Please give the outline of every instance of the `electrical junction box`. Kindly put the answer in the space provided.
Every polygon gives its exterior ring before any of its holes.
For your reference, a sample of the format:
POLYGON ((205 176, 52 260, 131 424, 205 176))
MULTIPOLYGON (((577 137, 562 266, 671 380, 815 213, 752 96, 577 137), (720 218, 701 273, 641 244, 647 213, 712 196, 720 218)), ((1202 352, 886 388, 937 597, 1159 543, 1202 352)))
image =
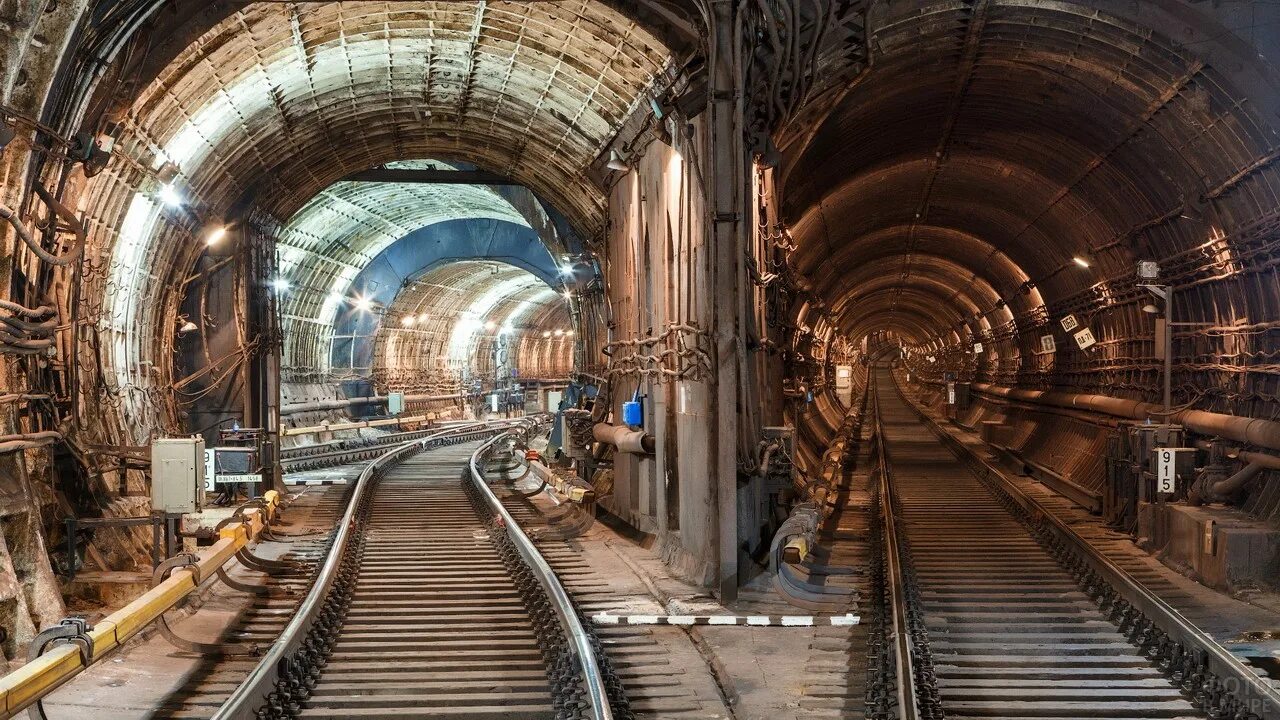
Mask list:
POLYGON ((203 509, 205 488, 205 451, 203 438, 199 437, 184 438, 169 438, 153 440, 151 450, 151 489, 152 511, 157 513, 180 514, 198 512, 203 509))
POLYGON ((404 392, 389 392, 387 401, 388 415, 394 416, 401 414, 404 410, 404 392))

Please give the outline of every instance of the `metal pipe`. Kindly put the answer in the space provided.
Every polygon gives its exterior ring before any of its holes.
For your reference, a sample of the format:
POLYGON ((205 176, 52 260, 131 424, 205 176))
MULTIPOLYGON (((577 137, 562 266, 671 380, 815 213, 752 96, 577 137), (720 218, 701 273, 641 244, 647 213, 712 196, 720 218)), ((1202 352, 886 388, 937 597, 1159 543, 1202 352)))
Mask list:
POLYGON ((1110 396, 1016 389, 983 383, 970 383, 971 390, 992 396, 1051 406, 1089 410, 1119 417, 1140 420, 1156 417, 1179 423, 1196 432, 1225 438, 1274 450, 1280 450, 1280 422, 1262 419, 1195 410, 1180 410, 1166 416, 1159 406, 1141 401, 1116 398, 1110 396))
POLYGON ((617 426, 606 423, 596 423, 592 429, 593 437, 596 441, 614 446, 621 452, 650 455, 655 452, 656 445, 655 438, 641 430, 634 430, 626 426, 617 426))
POLYGON ((1237 491, 1260 473, 1264 468, 1264 463, 1254 461, 1248 464, 1232 476, 1214 484, 1211 489, 1214 494, 1221 496, 1229 495, 1237 491))

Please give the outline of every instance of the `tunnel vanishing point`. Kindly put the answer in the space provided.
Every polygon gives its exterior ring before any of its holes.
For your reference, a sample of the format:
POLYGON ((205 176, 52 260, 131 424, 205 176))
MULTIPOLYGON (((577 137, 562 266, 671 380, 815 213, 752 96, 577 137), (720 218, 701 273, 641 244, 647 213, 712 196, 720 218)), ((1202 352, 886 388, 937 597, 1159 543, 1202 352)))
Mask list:
POLYGON ((223 717, 1216 718, 1280 718, 1280 4, 1258 0, 0 0, 0 652, 0 717, 223 717))

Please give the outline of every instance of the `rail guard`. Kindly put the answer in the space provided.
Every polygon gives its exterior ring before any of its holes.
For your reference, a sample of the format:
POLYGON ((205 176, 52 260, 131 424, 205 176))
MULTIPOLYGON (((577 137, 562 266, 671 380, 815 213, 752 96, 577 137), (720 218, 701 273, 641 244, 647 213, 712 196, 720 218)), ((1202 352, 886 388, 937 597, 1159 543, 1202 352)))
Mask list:
POLYGON ((226 526, 219 531, 220 539, 201 553, 196 563, 175 569, 168 578, 130 603, 91 626, 81 619, 71 618, 41 633, 37 640, 47 651, 0 679, 0 718, 7 719, 33 705, 89 667, 103 659, 200 587, 204 581, 217 575, 219 569, 258 536, 274 517, 280 501, 278 492, 270 491, 265 494, 262 509, 252 508, 245 511, 240 522, 226 526))
POLYGON ((1245 707, 1245 711, 1263 718, 1280 717, 1280 693, 1237 658, 1111 560, 1097 550, 1064 521, 1006 478, 998 468, 971 453, 950 434, 945 431, 904 392, 896 374, 891 374, 894 387, 907 404, 944 443, 971 465, 975 473, 995 483, 1011 501, 1049 528, 1076 552, 1099 577, 1121 594, 1122 600, 1147 619, 1135 618, 1133 624, 1152 623, 1172 639, 1199 654, 1204 668, 1219 677, 1219 691, 1236 697, 1245 707))
POLYGON ((493 493, 480 469, 480 460, 491 452, 496 444, 508 436, 504 434, 490 440, 474 453, 470 461, 470 478, 491 510, 502 522, 507 534, 546 592, 554 607, 562 627, 574 650, 581 672, 587 699, 590 705, 590 717, 594 720, 612 720, 613 714, 599 665, 596 659, 590 637, 583 626, 575 608, 559 579, 512 516, 493 493))
POLYGON ((257 665, 216 712, 212 720, 249 720, 255 717, 259 708, 266 704, 277 683, 287 672, 293 656, 301 647, 321 610, 340 566, 345 549, 351 538, 352 522, 363 495, 367 490, 375 474, 406 456, 422 450, 443 445, 448 441, 460 442, 502 432, 505 427, 478 427, 466 426, 446 429, 426 437, 402 444, 386 451, 364 469, 358 478, 353 493, 325 560, 310 589, 291 620, 257 665))

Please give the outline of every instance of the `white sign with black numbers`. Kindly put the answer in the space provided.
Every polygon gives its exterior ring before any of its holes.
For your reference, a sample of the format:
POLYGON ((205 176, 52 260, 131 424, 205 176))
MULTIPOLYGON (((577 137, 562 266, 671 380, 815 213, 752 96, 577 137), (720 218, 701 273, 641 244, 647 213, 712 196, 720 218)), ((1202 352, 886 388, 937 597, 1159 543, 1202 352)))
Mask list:
POLYGON ((1177 463, 1178 453, 1193 451, 1189 448, 1158 448, 1157 453, 1157 492, 1169 494, 1176 492, 1177 474, 1177 463))
POLYGON ((983 343, 975 343, 973 347, 974 354, 983 354, 983 343))
POLYGON ((1061 319, 1060 323, 1064 331, 1069 332, 1080 326, 1074 315, 1067 315, 1061 319))
POLYGON ((1040 338, 1041 351, 1045 353, 1052 353, 1056 351, 1056 346, 1054 337, 1051 335, 1045 335, 1040 338))
POLYGON ((1085 328, 1073 335, 1076 343, 1081 350, 1084 350, 1096 344, 1096 340, 1089 328, 1085 328))

